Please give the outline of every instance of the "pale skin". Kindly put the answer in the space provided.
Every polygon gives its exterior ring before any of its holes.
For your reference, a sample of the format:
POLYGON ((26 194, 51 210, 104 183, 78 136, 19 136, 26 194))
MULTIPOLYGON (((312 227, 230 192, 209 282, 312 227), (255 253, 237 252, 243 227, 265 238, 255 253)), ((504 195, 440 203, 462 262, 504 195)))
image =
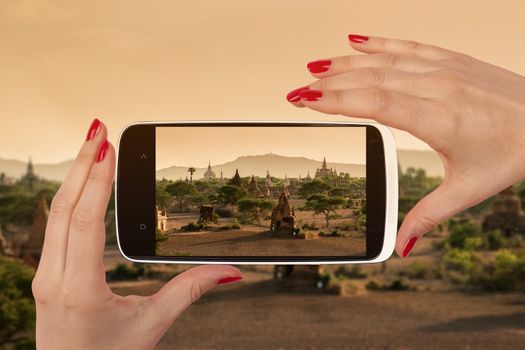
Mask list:
POLYGON ((173 278, 155 294, 150 296, 120 296, 113 294, 106 282, 103 255, 105 236, 104 218, 113 183, 115 164, 115 150, 109 143, 102 161, 100 155, 107 136, 107 128, 101 123, 93 139, 85 141, 71 170, 52 202, 41 259, 32 285, 37 308, 36 341, 38 349, 152 349, 180 313, 207 291, 219 284, 231 283, 241 279, 242 275, 237 268, 229 266, 200 266, 189 270, 173 278))
POLYGON ((438 47, 415 42, 378 37, 365 37, 350 35, 350 46, 363 54, 334 57, 321 63, 325 71, 311 74, 317 79, 307 85, 310 91, 304 90, 298 94, 293 92, 287 96, 295 106, 308 108, 325 113, 372 119, 388 126, 406 131, 424 141, 438 153, 444 165, 445 175, 440 186, 420 201, 406 216, 399 230, 396 245, 398 255, 407 257, 418 238, 455 214, 478 203, 517 182, 525 177, 525 77, 476 59, 467 55, 438 47))

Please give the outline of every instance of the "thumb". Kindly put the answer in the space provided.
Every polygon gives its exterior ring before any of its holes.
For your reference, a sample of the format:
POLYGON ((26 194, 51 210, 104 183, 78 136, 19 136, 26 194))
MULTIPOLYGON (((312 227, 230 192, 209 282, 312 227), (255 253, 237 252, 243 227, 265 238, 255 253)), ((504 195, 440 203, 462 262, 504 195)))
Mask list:
POLYGON ((167 283, 155 294, 150 297, 151 305, 152 317, 162 324, 166 324, 166 328, 190 305, 215 286, 232 283, 242 280, 242 274, 238 269, 232 266, 214 265, 205 265, 192 268, 178 275, 167 283))
POLYGON ((419 238, 447 219, 464 209, 472 205, 467 191, 467 187, 459 181, 449 180, 445 180, 439 187, 419 201, 409 212, 406 216, 398 232, 396 244, 396 251, 399 256, 403 257, 407 257, 413 249, 419 238))

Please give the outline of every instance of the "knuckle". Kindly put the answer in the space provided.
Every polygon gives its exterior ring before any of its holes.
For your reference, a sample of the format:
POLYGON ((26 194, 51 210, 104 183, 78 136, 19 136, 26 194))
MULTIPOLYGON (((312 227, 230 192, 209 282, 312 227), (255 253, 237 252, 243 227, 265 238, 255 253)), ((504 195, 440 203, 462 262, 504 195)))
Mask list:
POLYGON ((71 210, 72 206, 72 202, 69 195, 65 193, 61 188, 55 195, 52 200, 50 207, 50 212, 57 215, 61 215, 67 213, 71 210))
POLYGON ((193 303, 200 299, 200 298, 204 293, 204 289, 201 283, 197 282, 199 281, 192 280, 190 286, 190 294, 191 302, 193 303))
POLYGON ((411 51, 416 51, 420 49, 421 45, 419 42, 411 40, 405 42, 407 48, 411 51))
POLYGON ((396 54, 387 54, 385 55, 384 56, 384 65, 390 67, 395 67, 399 65, 400 60, 400 56, 396 54))
POLYGON ((439 221, 427 215, 421 215, 414 218, 419 225, 426 231, 424 232, 428 232, 432 230, 439 225, 439 221))
POLYGON ((373 109, 379 113, 387 111, 391 108, 392 103, 392 99, 391 95, 382 89, 376 88, 371 90, 368 97, 369 101, 368 102, 373 109))
POLYGON ((32 281, 31 289, 32 289, 33 296, 36 302, 40 304, 44 304, 49 301, 53 293, 52 289, 53 285, 49 280, 41 277, 37 274, 32 281))
POLYGON ((385 79, 385 75, 384 71, 379 69, 373 68, 367 68, 363 70, 363 72, 364 80, 369 84, 372 86, 380 86, 384 83, 385 79))
POLYGON ((89 231, 88 230, 93 227, 95 220, 94 215, 90 211, 90 210, 79 205, 74 211, 71 220, 71 227, 74 231, 81 232, 89 231))
POLYGON ((347 69, 351 68, 353 63, 352 60, 352 56, 343 56, 341 59, 342 66, 347 69))

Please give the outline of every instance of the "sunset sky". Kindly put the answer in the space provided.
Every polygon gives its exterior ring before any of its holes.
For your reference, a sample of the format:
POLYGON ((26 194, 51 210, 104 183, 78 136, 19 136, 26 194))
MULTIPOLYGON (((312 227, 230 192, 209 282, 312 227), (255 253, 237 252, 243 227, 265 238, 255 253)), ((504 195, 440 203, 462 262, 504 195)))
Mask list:
POLYGON ((206 167, 209 161, 214 165, 232 161, 241 156, 252 155, 261 155, 271 153, 285 156, 300 157, 322 161, 325 156, 328 162, 362 164, 366 164, 366 127, 333 127, 327 128, 307 127, 288 127, 244 128, 221 127, 218 133, 217 128, 173 127, 161 127, 156 129, 156 169, 161 169, 171 166, 183 166, 206 167))
MULTIPOLYGON (((464 52, 525 75, 524 19, 525 1, 411 1, 407 0, 325 1, 272 0, 260 1, 116 1, 19 0, 0 2, 0 157, 26 160, 30 155, 36 163, 57 162, 74 157, 94 116, 101 118, 110 127, 110 140, 115 143, 122 126, 137 120, 204 119, 229 119, 348 120, 342 117, 329 117, 310 111, 293 108, 284 100, 287 92, 312 80, 305 67, 310 60, 353 53, 345 38, 350 32, 368 35, 378 35, 418 40, 464 52)), ((421 149, 427 146, 405 133, 396 132, 398 147, 421 149)))

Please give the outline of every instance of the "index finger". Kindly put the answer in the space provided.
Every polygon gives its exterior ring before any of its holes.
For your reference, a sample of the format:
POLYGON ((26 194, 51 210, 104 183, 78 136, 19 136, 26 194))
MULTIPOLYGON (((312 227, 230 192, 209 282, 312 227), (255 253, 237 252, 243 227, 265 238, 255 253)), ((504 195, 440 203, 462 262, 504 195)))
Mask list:
POLYGON ((412 40, 404 40, 370 36, 365 36, 354 34, 349 34, 348 37, 351 47, 358 51, 369 53, 385 53, 405 55, 415 56, 431 60, 441 60, 449 58, 457 54, 456 52, 436 46, 417 42, 412 40))

